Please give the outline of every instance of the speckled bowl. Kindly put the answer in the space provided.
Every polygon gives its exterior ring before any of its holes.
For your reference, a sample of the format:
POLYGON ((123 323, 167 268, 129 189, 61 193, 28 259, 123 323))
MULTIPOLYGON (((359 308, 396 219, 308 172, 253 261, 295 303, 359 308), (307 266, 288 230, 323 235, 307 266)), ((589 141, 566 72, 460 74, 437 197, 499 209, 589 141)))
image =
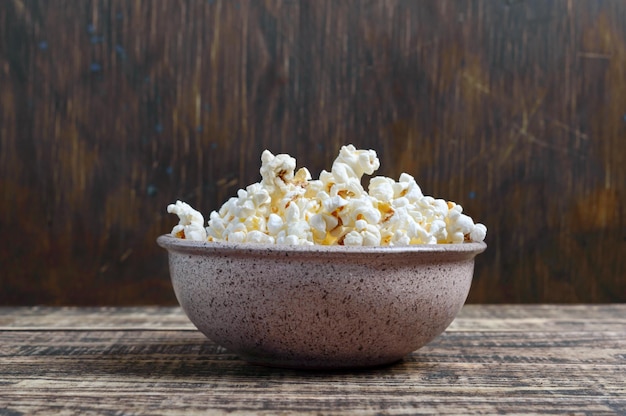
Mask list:
POLYGON ((424 345, 443 332, 453 320, 465 301, 471 285, 475 256, 485 250, 485 243, 395 247, 288 246, 195 242, 164 235, 157 239, 158 244, 168 250, 171 278, 177 299, 192 323, 210 339, 250 362, 279 367, 322 369, 352 368, 392 363, 424 345))

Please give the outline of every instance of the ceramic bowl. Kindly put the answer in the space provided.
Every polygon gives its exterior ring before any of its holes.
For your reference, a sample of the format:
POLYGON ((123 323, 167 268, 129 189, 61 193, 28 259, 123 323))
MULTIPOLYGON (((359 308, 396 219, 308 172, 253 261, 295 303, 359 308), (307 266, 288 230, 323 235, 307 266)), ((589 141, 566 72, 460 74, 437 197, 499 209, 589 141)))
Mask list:
POLYGON ((289 368, 322 369, 352 368, 387 364, 397 361, 424 345, 443 332, 453 320, 465 301, 471 285, 475 256, 485 250, 485 243, 388 247, 297 246, 195 242, 162 235, 156 242, 169 252, 170 275, 177 299, 192 323, 211 340, 252 363, 289 368))

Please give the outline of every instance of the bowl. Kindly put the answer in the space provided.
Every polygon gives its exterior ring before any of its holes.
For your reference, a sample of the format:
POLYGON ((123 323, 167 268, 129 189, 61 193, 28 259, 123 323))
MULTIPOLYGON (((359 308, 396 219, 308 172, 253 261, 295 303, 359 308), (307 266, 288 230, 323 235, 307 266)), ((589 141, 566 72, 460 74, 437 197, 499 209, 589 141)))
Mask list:
POLYGON ((270 366, 305 369, 335 369, 377 366, 396 362, 431 341, 448 327, 465 302, 471 285, 475 256, 485 250, 485 243, 473 243, 395 247, 299 246, 196 242, 163 235, 157 238, 157 243, 168 251, 170 274, 177 300, 190 320, 206 337, 249 362, 270 366))

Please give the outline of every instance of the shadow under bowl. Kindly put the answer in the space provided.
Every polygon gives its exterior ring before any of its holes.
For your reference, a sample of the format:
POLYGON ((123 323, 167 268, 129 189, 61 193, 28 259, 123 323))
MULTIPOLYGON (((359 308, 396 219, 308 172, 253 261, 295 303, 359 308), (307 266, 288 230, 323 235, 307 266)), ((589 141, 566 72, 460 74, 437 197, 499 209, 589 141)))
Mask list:
POLYGON ((157 238, 157 243, 168 251, 171 280, 178 301, 193 324, 210 339, 249 362, 271 366, 306 369, 333 369, 377 366, 395 362, 434 339, 449 326, 465 302, 471 285, 475 256, 486 249, 486 243, 473 243, 395 247, 298 246, 196 242, 163 235, 157 238))

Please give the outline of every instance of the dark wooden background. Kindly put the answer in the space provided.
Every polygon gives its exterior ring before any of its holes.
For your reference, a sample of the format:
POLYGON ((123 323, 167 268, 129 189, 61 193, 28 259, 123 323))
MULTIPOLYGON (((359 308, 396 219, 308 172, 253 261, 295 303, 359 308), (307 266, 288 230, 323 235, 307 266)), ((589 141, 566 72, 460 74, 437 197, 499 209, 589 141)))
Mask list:
POLYGON ((382 165, 380 174, 396 177, 403 171, 413 174, 426 193, 460 202, 468 213, 488 226, 488 250, 478 258, 470 302, 626 302, 626 2, 620 0, 488 1, 153 1, 3 0, 0 11, 0 305, 174 304, 164 251, 155 245, 155 237, 170 230, 177 219, 164 213, 166 205, 180 197, 207 214, 242 186, 259 180, 260 151, 289 152, 316 175, 333 161, 340 145, 350 143, 378 151, 382 165))

